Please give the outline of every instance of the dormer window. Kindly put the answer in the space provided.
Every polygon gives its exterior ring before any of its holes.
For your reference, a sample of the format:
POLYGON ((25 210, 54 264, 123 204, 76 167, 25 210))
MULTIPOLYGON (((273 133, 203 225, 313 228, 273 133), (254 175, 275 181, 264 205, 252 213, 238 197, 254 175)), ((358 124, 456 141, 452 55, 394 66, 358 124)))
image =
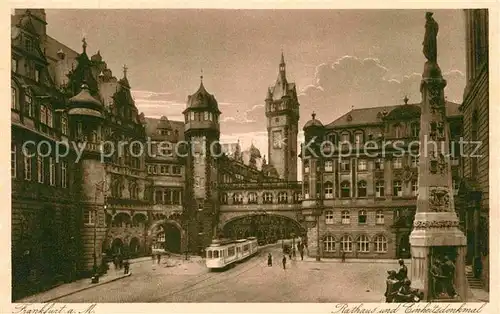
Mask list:
POLYGON ((25 40, 25 47, 26 51, 31 52, 33 51, 33 42, 31 38, 27 37, 25 40))
POLYGON ((394 129, 395 138, 401 138, 402 136, 402 132, 401 127, 400 125, 396 125, 395 124, 394 129))
POLYGON ((204 120, 207 121, 209 120, 209 112, 204 112, 204 120))

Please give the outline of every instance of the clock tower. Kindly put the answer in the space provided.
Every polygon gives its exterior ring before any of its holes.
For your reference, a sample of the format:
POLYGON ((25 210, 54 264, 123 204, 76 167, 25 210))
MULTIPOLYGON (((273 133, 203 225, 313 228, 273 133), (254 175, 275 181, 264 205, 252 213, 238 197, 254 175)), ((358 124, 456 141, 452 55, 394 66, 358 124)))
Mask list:
POLYGON ((295 83, 288 83, 286 76, 286 66, 282 52, 278 76, 275 85, 268 89, 265 101, 268 136, 268 149, 269 163, 274 166, 278 173, 280 178, 289 181, 297 181, 297 144, 299 113, 299 105, 295 83))
POLYGON ((200 88, 192 95, 188 96, 187 107, 183 113, 185 118, 185 139, 188 144, 186 166, 186 178, 187 188, 184 203, 185 230, 188 234, 188 247, 189 251, 198 253, 209 245, 213 237, 217 236, 216 231, 218 214, 217 171, 217 158, 220 154, 219 139, 220 135, 219 120, 220 112, 215 97, 207 92, 203 84, 203 77, 201 77, 200 88))

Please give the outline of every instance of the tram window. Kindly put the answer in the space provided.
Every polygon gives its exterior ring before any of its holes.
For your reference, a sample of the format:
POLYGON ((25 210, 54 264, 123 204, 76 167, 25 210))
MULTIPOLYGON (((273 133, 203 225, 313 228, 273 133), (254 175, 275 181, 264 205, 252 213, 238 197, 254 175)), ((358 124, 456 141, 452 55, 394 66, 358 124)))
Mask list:
POLYGON ((235 255, 235 249, 234 247, 230 247, 229 249, 228 247, 228 256, 231 256, 235 255))
POLYGON ((217 251, 213 251, 213 258, 219 258, 219 254, 217 253, 220 253, 216 250, 217 251))
POLYGON ((243 251, 248 251, 249 249, 249 245, 244 245, 243 247, 243 251))
POLYGON ((207 253, 207 258, 210 259, 212 258, 212 251, 208 250, 207 253))

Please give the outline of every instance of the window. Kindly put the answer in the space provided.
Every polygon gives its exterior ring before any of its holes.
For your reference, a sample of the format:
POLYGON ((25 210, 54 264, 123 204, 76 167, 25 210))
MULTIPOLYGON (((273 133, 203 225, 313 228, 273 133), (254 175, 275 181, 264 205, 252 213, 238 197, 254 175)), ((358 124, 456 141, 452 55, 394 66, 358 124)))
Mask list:
POLYGON ((15 144, 13 143, 11 143, 11 176, 12 178, 16 178, 17 174, 17 149, 15 144))
POLYGON ((61 119, 61 130, 62 134, 67 135, 68 135, 68 121, 66 116, 62 116, 61 119))
POLYGON ((33 49, 33 40, 32 42, 31 38, 26 38, 25 41, 25 49, 29 52, 31 52, 33 49))
POLYGON ((283 141, 282 136, 282 132, 280 131, 273 131, 273 148, 282 148, 283 141))
POLYGON ((401 181, 397 180, 393 182, 393 196, 401 197, 403 194, 402 190, 402 186, 401 181))
POLYGON ((412 137, 419 137, 420 129, 420 127, 418 123, 413 123, 411 126, 412 137))
POLYGON ((375 251, 379 253, 382 253, 387 252, 387 242, 386 238, 382 235, 379 235, 375 237, 375 242, 374 240, 375 246, 375 251))
POLYGON ((374 164, 376 170, 383 170, 384 168, 384 160, 380 158, 376 158, 378 159, 375 159, 374 164))
POLYGON ((329 160, 326 160, 324 164, 324 168, 326 172, 332 172, 333 170, 333 161, 329 160))
POLYGON ((11 71, 16 72, 17 72, 18 68, 18 60, 16 58, 12 58, 11 61, 11 71))
POLYGON ((350 160, 346 159, 342 159, 341 162, 341 171, 350 171, 350 160))
POLYGON ((399 157, 395 157, 393 160, 393 168, 396 169, 401 169, 402 167, 402 159, 399 157))
POLYGON ((346 198, 350 197, 350 183, 346 181, 345 181, 341 183, 341 197, 346 198))
POLYGON ((169 173, 169 169, 170 167, 166 165, 162 165, 161 167, 160 165, 160 174, 165 175, 169 173))
POLYGON ((294 199, 294 203, 300 203, 301 199, 302 201, 301 193, 299 192, 294 192, 293 197, 294 199))
POLYGON ((328 134, 327 137, 327 141, 331 143, 333 146, 336 142, 336 135, 332 133, 330 134, 328 134))
POLYGON ((416 197, 418 194, 418 181, 416 180, 412 180, 411 185, 412 183, 412 195, 416 197))
POLYGON ((365 235, 360 235, 357 242, 357 251, 362 252, 369 252, 369 240, 367 236, 365 235))
POLYGON ((62 161, 61 164, 61 187, 66 188, 67 186, 67 163, 66 161, 62 161))
POLYGON ((32 97, 29 95, 25 95, 25 112, 28 117, 33 117, 34 115, 34 109, 32 97))
POLYGON ((242 204, 243 202, 243 195, 240 193, 234 193, 233 196, 233 204, 242 204))
POLYGON ((330 236, 326 236, 324 239, 324 251, 327 252, 335 252, 335 241, 334 237, 330 236))
POLYGON ((358 145, 362 143, 363 141, 363 134, 361 133, 356 133, 355 136, 355 144, 358 145))
POLYGON ((272 193, 268 192, 264 192, 266 193, 263 193, 263 203, 266 204, 272 204, 273 200, 273 196, 272 193))
POLYGON ((44 157, 43 157, 40 155, 38 155, 37 158, 37 166, 38 182, 40 183, 44 183, 44 176, 45 172, 44 165, 44 157))
POLYGON ((358 223, 361 224, 366 224, 367 220, 367 214, 365 210, 362 210, 358 212, 358 223))
POLYGON ((53 157, 49 157, 49 184, 52 186, 56 185, 55 184, 55 164, 54 159, 53 157))
POLYGON ((29 151, 28 151, 23 154, 24 156, 24 176, 25 180, 31 180, 32 178, 32 174, 33 158, 32 153, 29 151))
POLYGON ((394 132, 395 138, 401 138, 403 134, 402 133, 402 129, 400 125, 395 125, 394 128, 394 132))
POLYGON ((417 168, 419 164, 419 156, 411 156, 411 164, 413 168, 417 168))
POLYGON ((77 129, 76 133, 78 133, 75 135, 79 136, 83 135, 83 127, 81 122, 78 122, 77 125, 77 129))
POLYGON ((358 162, 358 171, 366 171, 367 169, 367 161, 364 159, 359 159, 358 162))
POLYGON ((47 109, 45 105, 40 105, 40 119, 41 123, 46 124, 47 116, 46 109, 47 109))
POLYGON ((310 169, 309 166, 309 162, 310 161, 306 160, 304 162, 304 173, 309 173, 310 169))
POLYGON ((17 109, 19 109, 18 105, 17 90, 15 87, 11 87, 11 109, 19 110, 17 109))
POLYGON ((307 182, 305 182, 303 183, 304 195, 305 199, 308 199, 309 197, 309 186, 307 182))
POLYGON ((324 194, 326 199, 332 199, 333 197, 333 183, 329 181, 326 181, 324 185, 324 194))
POLYGON ((257 194, 254 192, 250 192, 248 195, 248 203, 251 204, 257 204, 258 200, 257 199, 257 194))
POLYGON ((375 185, 376 189, 376 197, 384 197, 385 193, 384 188, 384 181, 382 180, 378 180, 380 181, 376 181, 375 185))
POLYGON ((172 155, 172 151, 173 151, 171 143, 167 142, 160 142, 160 145, 158 145, 157 150, 160 157, 171 157, 172 155))
POLYGON ((367 185, 366 181, 361 181, 359 182, 358 183, 358 197, 366 197, 367 195, 367 185))
POLYGON ((350 216, 349 211, 348 211, 345 210, 341 212, 341 223, 344 224, 350 224, 350 216))
POLYGON ((203 112, 204 114, 204 120, 209 120, 209 113, 207 112, 203 112))
POLYGON ((325 223, 328 224, 333 224, 334 222, 334 215, 333 211, 326 211, 325 214, 325 223))
POLYGON ((453 195, 458 195, 459 188, 459 184, 457 180, 453 179, 452 183, 453 189, 453 195))
POLYGON ((94 225, 95 221, 95 211, 89 209, 85 209, 84 211, 83 220, 85 225, 94 225))
POLYGON ((35 77, 35 81, 38 82, 39 82, 40 78, 40 71, 37 69, 36 68, 34 73, 35 77))
POLYGON ((52 110, 49 108, 47 108, 46 115, 46 124, 50 127, 52 128, 53 126, 53 119, 52 110))
POLYGON ((352 252, 352 240, 351 236, 346 235, 342 237, 340 241, 341 243, 341 248, 343 252, 352 252))
POLYGON ((349 133, 343 133, 341 136, 341 143, 347 143, 351 142, 349 140, 349 133))
POLYGON ((385 220, 384 222, 384 215, 382 210, 377 210, 376 213, 376 224, 384 224, 385 220))
POLYGON ((278 195, 278 202, 281 204, 286 204, 287 202, 288 197, 287 192, 279 192, 278 195))

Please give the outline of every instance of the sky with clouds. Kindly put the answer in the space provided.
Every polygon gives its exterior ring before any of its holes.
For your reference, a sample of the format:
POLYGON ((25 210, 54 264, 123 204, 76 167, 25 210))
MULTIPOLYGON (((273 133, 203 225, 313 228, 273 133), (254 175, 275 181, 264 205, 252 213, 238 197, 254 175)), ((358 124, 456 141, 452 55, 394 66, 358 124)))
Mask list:
MULTIPOLYGON (((221 112, 221 125, 222 137, 231 140, 240 138, 244 147, 253 142, 267 155, 266 123, 263 106, 267 88, 276 81, 281 51, 285 54, 288 80, 296 82, 301 106, 300 130, 315 110, 318 119, 327 124, 353 108, 400 104, 406 94, 412 102, 420 102, 419 85, 425 59, 422 53, 422 40, 424 35, 425 11, 421 10, 178 10, 47 10, 48 34, 78 51, 81 51, 81 38, 85 35, 88 45, 87 51, 91 54, 99 51, 116 76, 121 77, 123 64, 127 65, 129 78, 137 106, 146 116, 159 117, 164 115, 173 120, 181 120, 187 97, 198 89, 202 68, 205 88, 217 98, 221 112)), ((440 27, 438 38, 438 61, 448 83, 445 92, 448 100, 460 103, 465 85, 465 43, 463 10, 433 10, 434 16, 440 27)))

